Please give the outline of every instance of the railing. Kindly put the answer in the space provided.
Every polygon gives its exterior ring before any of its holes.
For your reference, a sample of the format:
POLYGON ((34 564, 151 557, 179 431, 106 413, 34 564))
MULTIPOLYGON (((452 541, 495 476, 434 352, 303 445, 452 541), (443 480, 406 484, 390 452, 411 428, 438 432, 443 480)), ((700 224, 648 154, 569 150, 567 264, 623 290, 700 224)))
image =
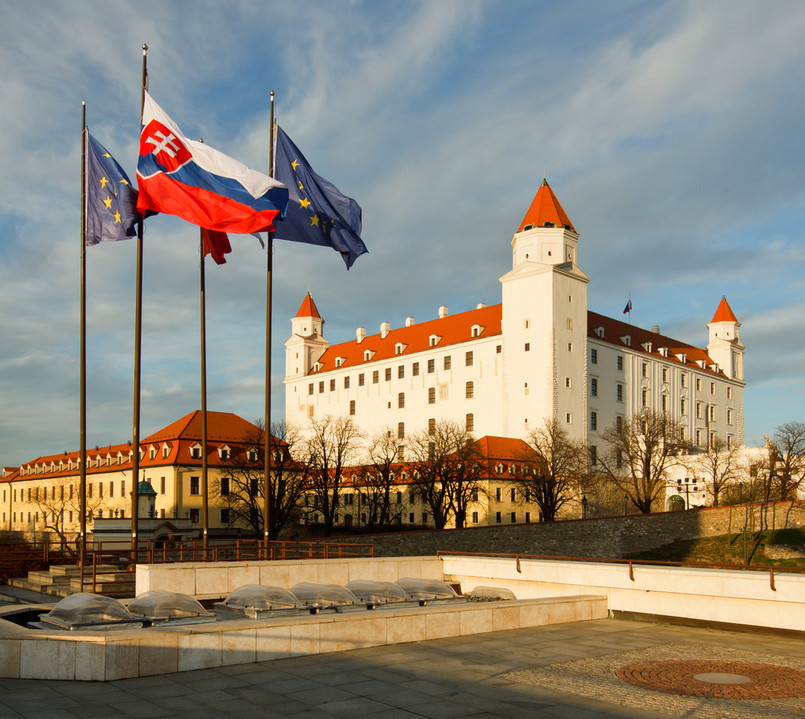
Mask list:
POLYGON ((436 556, 449 555, 510 558, 515 558, 517 573, 523 573, 520 564, 521 559, 591 562, 628 565, 629 579, 635 582, 634 565, 652 565, 691 568, 766 571, 769 573, 769 581, 771 590, 776 591, 774 577, 776 572, 784 572, 805 573, 805 567, 785 567, 766 565, 723 564, 715 563, 676 562, 660 560, 642 560, 563 556, 502 553, 490 553, 449 550, 438 550, 436 556))

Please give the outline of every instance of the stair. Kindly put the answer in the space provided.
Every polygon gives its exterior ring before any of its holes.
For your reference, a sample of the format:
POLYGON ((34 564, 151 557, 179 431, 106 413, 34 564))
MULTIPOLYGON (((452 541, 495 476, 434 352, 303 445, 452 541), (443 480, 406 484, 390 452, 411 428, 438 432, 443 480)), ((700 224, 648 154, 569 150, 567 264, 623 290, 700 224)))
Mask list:
MULTIPOLYGON (((62 598, 81 591, 80 568, 73 565, 56 565, 45 571, 40 570, 29 572, 27 578, 16 578, 8 580, 8 585, 15 588, 36 592, 62 598)), ((121 571, 111 565, 102 565, 96 568, 96 576, 95 593, 119 598, 135 596, 135 576, 133 572, 121 571)), ((84 592, 92 592, 92 567, 84 567, 84 592)))

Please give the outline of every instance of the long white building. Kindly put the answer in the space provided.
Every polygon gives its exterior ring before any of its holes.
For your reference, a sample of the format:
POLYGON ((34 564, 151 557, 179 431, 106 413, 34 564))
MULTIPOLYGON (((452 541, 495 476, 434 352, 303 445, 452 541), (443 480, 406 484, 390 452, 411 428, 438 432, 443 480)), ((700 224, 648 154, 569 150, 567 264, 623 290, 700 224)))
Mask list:
POLYGON ((443 418, 462 422, 477 436, 523 437, 550 418, 564 425, 572 436, 586 440, 594 454, 605 429, 645 407, 670 413, 684 425, 688 439, 704 447, 716 435, 731 444, 743 444, 743 347, 739 334, 740 323, 723 297, 709 325, 708 347, 701 348, 595 313, 587 309, 587 276, 578 265, 579 235, 548 184, 543 182, 512 240, 512 269, 501 278, 503 302, 452 315, 442 306, 437 319, 418 324, 410 317, 397 329, 384 322, 376 335, 358 327, 355 339, 332 345, 324 336, 324 321, 309 292, 292 321, 292 335, 286 342, 286 421, 303 427, 309 418, 327 415, 351 417, 369 436, 386 427, 396 432, 403 445, 407 433, 422 431, 443 418))

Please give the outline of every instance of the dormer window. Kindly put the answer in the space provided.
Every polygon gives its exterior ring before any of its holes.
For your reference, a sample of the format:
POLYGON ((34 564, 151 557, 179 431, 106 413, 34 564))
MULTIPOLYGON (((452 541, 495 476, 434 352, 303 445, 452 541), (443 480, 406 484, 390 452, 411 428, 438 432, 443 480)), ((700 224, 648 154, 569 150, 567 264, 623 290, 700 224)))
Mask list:
POLYGON ((323 365, 319 362, 315 362, 314 365, 314 372, 318 372, 322 370, 323 365))
POLYGON ((152 459, 156 459, 157 451, 156 447, 152 446, 148 449, 149 455, 149 459, 154 460, 152 459))
POLYGON ((495 470, 496 474, 503 474, 504 469, 503 464, 499 463, 495 466, 495 470))
POLYGON ((196 443, 190 447, 190 455, 192 459, 201 459, 201 449, 202 449, 200 444, 196 443))
POLYGON ((629 335, 625 335, 620 337, 620 339, 624 345, 630 347, 631 345, 631 336, 629 335))
POLYGON ((167 459, 169 455, 170 449, 169 445, 166 442, 162 447, 162 457, 163 459, 167 459))
POLYGON ((374 351, 368 349, 364 351, 364 361, 371 361, 375 353, 374 351))
POLYGON ((228 461, 230 458, 230 448, 225 445, 218 448, 219 458, 223 461, 228 461))
POLYGON ((335 362, 336 369, 337 368, 339 368, 345 363, 346 359, 345 357, 338 356, 340 357, 336 357, 335 362))
POLYGON ((604 338, 605 330, 603 326, 599 326, 593 329, 596 336, 603 339, 604 338))
POLYGON ((407 345, 403 343, 396 343, 395 346, 395 355, 399 355, 403 354, 407 347, 407 345))
POLYGON ((250 462, 257 462, 258 456, 257 450, 253 448, 250 448, 247 452, 247 460, 250 462))
POLYGON ((668 356, 668 348, 666 347, 661 347, 657 349, 662 357, 667 358, 668 356))
POLYGON ((485 327, 476 324, 472 326, 471 331, 471 336, 474 337, 479 337, 482 333, 484 331, 485 327))
POLYGON ((687 361, 686 353, 679 353, 675 355, 677 358, 681 363, 685 364, 687 361))
POLYGON ((646 342, 642 343, 642 346, 647 353, 651 354, 652 352, 652 343, 650 342, 646 342))
POLYGON ((429 347, 436 347, 442 338, 442 337, 434 334, 429 336, 429 347))

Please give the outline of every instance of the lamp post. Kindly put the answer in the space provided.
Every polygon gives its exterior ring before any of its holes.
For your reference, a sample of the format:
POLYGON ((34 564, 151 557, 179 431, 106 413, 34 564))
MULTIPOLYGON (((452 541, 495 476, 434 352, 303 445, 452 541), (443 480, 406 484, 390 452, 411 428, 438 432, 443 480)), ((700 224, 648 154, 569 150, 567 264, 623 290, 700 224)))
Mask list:
POLYGON ((628 512, 628 496, 626 493, 624 496, 624 516, 627 516, 628 512))
POLYGON ((582 518, 585 519, 587 518, 588 504, 588 502, 586 496, 582 496, 582 518))

